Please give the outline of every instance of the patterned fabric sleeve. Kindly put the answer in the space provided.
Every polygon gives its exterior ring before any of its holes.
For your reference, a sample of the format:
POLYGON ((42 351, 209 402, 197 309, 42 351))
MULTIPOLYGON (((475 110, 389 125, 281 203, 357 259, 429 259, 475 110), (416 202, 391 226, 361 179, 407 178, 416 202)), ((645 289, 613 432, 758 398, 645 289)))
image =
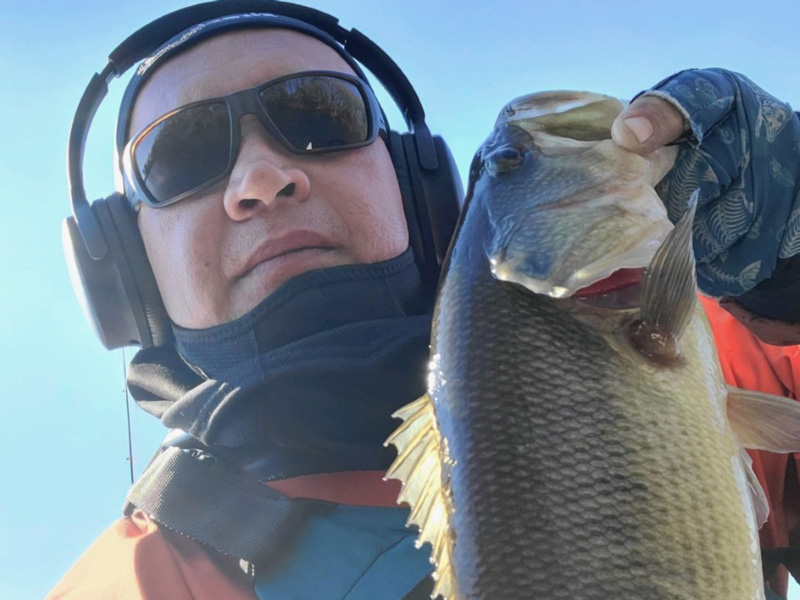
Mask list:
POLYGON ((694 244, 698 267, 698 284, 704 292, 715 297, 740 295, 771 277, 776 265, 800 254, 800 120, 789 105, 776 99, 744 76, 720 69, 682 71, 662 81, 644 94, 662 97, 676 106, 684 116, 691 130, 679 153, 675 167, 661 183, 658 190, 665 202, 670 218, 675 222, 684 211, 691 192, 699 186, 701 193, 694 229, 694 244))

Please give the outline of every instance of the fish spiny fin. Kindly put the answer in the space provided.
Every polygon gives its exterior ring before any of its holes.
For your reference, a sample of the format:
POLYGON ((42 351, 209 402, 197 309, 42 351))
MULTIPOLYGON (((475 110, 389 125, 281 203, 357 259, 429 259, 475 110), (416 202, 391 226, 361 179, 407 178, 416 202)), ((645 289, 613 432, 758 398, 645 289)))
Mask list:
POLYGON ((689 200, 689 207, 659 248, 644 275, 641 286, 641 320, 660 330, 667 332, 677 339, 682 335, 691 319, 695 307, 697 290, 694 253, 692 247, 692 227, 698 199, 699 190, 695 190, 689 200))
POLYGON ((744 448, 739 448, 739 459, 746 477, 746 481, 749 494, 753 508, 753 516, 756 528, 760 529, 763 524, 767 521, 770 510, 768 499, 752 467, 752 460, 744 448))
POLYGON ((741 445, 747 448, 783 453, 800 451, 800 402, 789 398, 730 387, 728 389, 727 408, 728 420, 741 445))
POLYGON ((404 420, 403 424, 388 438, 385 444, 392 444, 397 448, 398 456, 386 473, 386 478, 399 479, 403 485, 397 502, 406 502, 412 507, 407 526, 415 525, 419 528, 418 547, 427 542, 432 545, 431 560, 435 564, 433 597, 440 595, 447 600, 457 600, 454 570, 452 566, 452 555, 453 541, 450 525, 451 504, 449 496, 449 485, 445 472, 451 465, 446 443, 439 432, 432 402, 427 394, 416 401, 398 410, 393 416, 404 420))

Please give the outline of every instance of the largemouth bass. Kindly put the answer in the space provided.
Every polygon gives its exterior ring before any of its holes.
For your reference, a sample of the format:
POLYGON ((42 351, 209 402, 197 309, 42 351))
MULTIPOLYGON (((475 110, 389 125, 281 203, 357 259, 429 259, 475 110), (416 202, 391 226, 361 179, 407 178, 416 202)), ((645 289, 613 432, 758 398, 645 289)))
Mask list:
POLYGON ((420 528, 420 544, 430 542, 437 583, 434 592, 449 600, 496 599, 523 600, 763 600, 757 527, 765 520, 768 506, 743 445, 779 451, 800 450, 800 409, 795 401, 727 388, 721 374, 711 333, 697 300, 690 232, 697 198, 687 200, 687 212, 674 229, 653 187, 673 163, 675 150, 667 148, 645 159, 617 147, 610 138, 610 125, 623 106, 616 100, 595 94, 558 92, 524 97, 507 104, 473 162, 465 208, 447 261, 434 316, 428 395, 396 413, 405 422, 388 441, 398 447, 398 457, 386 476, 403 481, 401 499, 413 507, 409 523, 420 528))

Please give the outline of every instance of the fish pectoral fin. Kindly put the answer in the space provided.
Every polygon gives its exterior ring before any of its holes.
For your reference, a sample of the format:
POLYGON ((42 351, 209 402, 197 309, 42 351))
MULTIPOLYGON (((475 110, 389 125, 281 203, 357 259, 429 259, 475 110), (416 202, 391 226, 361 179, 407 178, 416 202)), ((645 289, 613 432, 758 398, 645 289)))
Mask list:
POLYGON ((452 555, 453 541, 450 525, 451 502, 449 497, 448 476, 444 473, 451 465, 446 442, 439 431, 432 401, 427 394, 414 402, 398 410, 393 416, 404 420, 403 424, 386 440, 385 445, 393 444, 397 449, 398 456, 387 471, 385 478, 399 479, 403 486, 397 502, 406 502, 412 507, 407 525, 419 527, 418 547, 427 542, 432 546, 431 559, 435 566, 434 576, 435 582, 432 597, 440 595, 447 600, 457 600, 455 593, 455 575, 452 566, 452 555))
POLYGON ((751 458, 744 448, 739 448, 739 459, 742 467, 745 474, 748 492, 753 507, 754 515, 753 513, 756 529, 760 529, 763 524, 767 521, 770 510, 768 499, 753 469, 753 464, 751 458))
POLYGON ((697 300, 697 289, 694 254, 692 247, 692 226, 700 190, 696 190, 689 200, 689 208, 666 238, 655 254, 642 279, 640 294, 640 319, 633 324, 629 336, 634 346, 642 353, 652 358, 668 360, 678 358, 678 341, 691 320, 697 300))
POLYGON ((728 421, 741 446, 739 458, 747 478, 747 486, 753 507, 756 527, 760 528, 769 517, 769 503, 765 493, 752 468, 752 461, 744 448, 757 449, 781 453, 800 451, 800 402, 785 397, 747 390, 728 386, 727 405, 728 421))
POLYGON ((696 302, 697 289, 695 269, 695 261, 692 245, 692 226, 696 209, 699 190, 696 190, 689 200, 689 208, 676 224, 654 256, 643 277, 641 288, 641 318, 667 331, 676 338, 680 338, 690 321, 696 302))
POLYGON ((800 402, 789 398, 736 388, 728 386, 727 407, 728 420, 740 443, 743 447, 781 453, 795 452, 800 451, 800 402))

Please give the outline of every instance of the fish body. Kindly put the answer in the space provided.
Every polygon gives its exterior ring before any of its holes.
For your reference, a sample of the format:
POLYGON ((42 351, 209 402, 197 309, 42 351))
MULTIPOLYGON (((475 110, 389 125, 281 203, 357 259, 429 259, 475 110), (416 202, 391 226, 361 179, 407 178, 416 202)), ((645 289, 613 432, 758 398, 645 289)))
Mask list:
MULTIPOLYGON (((610 139, 564 140, 552 135, 552 107, 544 130, 530 106, 542 98, 527 97, 506 108, 473 163, 468 202, 449 255, 434 317, 428 395, 398 413, 406 422, 391 439, 400 455, 388 474, 405 482, 401 498, 413 505, 410 522, 421 527, 420 541, 432 543, 437 581, 435 593, 451 599, 644 600, 759 600, 764 597, 756 525, 764 518, 765 500, 727 416, 729 391, 721 375, 710 329, 696 299, 690 238, 691 214, 673 230, 652 187, 672 162, 668 155, 645 160, 615 147, 610 139), (617 274, 645 269, 645 276, 623 278, 617 274)), ((569 125, 555 119, 561 135, 569 125)))
POLYGON ((684 364, 674 369, 655 366, 612 335, 595 331, 558 306, 558 301, 490 280, 488 264, 477 273, 461 272, 456 249, 439 310, 432 368, 436 374, 431 393, 440 429, 455 465, 450 471, 454 508, 452 525, 458 536, 454 554, 461 598, 503 598, 681 600, 705 598, 752 600, 759 597, 758 544, 737 445, 727 429, 724 402, 727 391, 716 364, 712 339, 701 314, 695 314, 683 339, 684 364))

